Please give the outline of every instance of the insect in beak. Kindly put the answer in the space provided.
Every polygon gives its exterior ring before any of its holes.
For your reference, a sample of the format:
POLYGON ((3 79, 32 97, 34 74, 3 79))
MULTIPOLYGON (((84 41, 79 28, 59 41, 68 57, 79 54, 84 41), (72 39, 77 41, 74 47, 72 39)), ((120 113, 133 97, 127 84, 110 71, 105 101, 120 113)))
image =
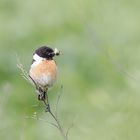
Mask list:
POLYGON ((54 50, 54 53, 56 56, 63 55, 62 51, 61 53, 56 47, 54 50))

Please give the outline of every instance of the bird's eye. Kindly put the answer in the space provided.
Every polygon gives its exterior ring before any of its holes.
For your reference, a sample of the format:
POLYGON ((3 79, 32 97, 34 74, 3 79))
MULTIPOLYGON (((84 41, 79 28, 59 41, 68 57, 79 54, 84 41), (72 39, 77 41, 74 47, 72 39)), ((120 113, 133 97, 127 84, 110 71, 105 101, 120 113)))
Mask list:
POLYGON ((53 57, 55 55, 52 51, 52 53, 48 53, 49 58, 50 57, 53 57))

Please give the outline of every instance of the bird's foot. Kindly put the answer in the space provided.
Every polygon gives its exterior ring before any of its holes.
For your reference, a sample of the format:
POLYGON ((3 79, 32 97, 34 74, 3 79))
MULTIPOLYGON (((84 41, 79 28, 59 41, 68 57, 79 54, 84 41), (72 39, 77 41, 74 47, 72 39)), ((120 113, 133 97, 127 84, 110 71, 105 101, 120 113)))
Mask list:
POLYGON ((50 112, 50 106, 51 105, 47 104, 45 106, 45 112, 50 112))

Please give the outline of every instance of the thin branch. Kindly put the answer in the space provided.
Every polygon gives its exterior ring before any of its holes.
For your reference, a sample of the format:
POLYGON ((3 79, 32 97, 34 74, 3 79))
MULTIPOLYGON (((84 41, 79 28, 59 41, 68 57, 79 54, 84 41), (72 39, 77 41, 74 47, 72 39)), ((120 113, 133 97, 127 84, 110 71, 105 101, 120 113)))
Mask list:
POLYGON ((34 84, 36 89, 38 90, 39 87, 38 86, 36 83, 28 73, 28 76, 32 81, 34 84))
POLYGON ((65 134, 64 130, 59 121, 52 112, 51 109, 49 112, 52 117, 53 117, 56 122, 58 126, 58 130, 59 130, 61 134, 64 139, 64 140, 68 140, 65 134))
POLYGON ((31 117, 27 116, 24 118, 29 119, 33 119, 41 121, 49 124, 57 128, 59 127, 55 124, 51 122, 49 122, 44 119, 32 116, 31 117))
POLYGON ((70 127, 67 129, 66 134, 67 140, 68 138, 68 136, 70 131, 74 125, 74 123, 72 123, 70 127))
POLYGON ((48 96, 49 95, 46 95, 47 103, 46 102, 44 99, 43 101, 46 107, 46 112, 48 112, 52 117, 55 121, 58 127, 58 129, 64 139, 64 140, 68 140, 68 139, 65 133, 63 128, 58 119, 53 113, 51 110, 49 103, 48 96))
POLYGON ((58 107, 59 103, 63 90, 63 85, 61 85, 61 90, 58 94, 56 105, 56 109, 55 114, 56 118, 58 115, 58 107))
POLYGON ((33 85, 35 85, 33 81, 26 70, 24 68, 21 62, 20 61, 20 60, 16 54, 17 62, 17 66, 18 68, 21 72, 21 76, 28 82, 33 85))

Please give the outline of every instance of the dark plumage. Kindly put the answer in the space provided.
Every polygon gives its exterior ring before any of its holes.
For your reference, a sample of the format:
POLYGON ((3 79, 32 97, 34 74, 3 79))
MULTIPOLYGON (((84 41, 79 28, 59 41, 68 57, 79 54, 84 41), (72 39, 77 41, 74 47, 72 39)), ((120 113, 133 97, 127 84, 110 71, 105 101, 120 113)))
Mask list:
POLYGON ((50 48, 47 46, 43 46, 41 47, 36 50, 35 51, 36 54, 43 58, 49 59, 53 59, 53 58, 55 55, 54 50, 50 48))

